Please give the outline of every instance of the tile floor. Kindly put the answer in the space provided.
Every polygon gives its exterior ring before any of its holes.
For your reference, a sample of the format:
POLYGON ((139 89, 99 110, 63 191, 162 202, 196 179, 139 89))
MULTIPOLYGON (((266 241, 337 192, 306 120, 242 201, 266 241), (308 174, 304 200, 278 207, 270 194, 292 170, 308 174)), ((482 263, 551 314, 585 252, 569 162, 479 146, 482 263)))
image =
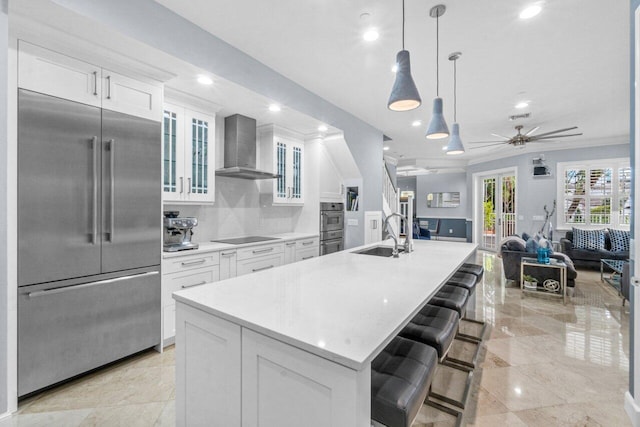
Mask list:
MULTIPOLYGON (((624 426, 631 425, 623 409, 623 401, 628 382, 629 348, 628 305, 623 308, 615 291, 601 283, 598 271, 579 270, 576 291, 565 307, 560 300, 535 296, 522 297, 518 288, 503 279, 500 259, 491 254, 479 252, 477 262, 485 265, 485 277, 477 289, 476 316, 489 324, 479 357, 480 365, 474 373, 463 424, 477 426, 624 426)), ((173 346, 161 354, 149 351, 20 402, 18 413, 11 418, 0 421, 0 427, 77 426, 174 426, 174 381, 175 367, 173 346)), ((413 427, 442 426, 453 425, 453 419, 424 405, 413 427)), ((462 379, 450 382, 461 384, 462 379)))

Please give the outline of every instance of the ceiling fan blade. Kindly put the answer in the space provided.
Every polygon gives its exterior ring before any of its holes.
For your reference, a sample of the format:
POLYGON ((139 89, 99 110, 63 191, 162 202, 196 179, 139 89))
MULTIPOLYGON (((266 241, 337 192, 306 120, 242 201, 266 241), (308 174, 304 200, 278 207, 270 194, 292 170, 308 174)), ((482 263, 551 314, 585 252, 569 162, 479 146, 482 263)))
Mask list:
POLYGON ((537 126, 533 128, 524 134, 525 136, 529 136, 530 135, 534 132, 538 130, 541 127, 537 126))
POLYGON ((485 144, 490 143, 507 143, 507 141, 498 141, 494 140, 492 141, 479 141, 465 142, 465 144, 469 143, 470 144, 476 144, 481 143, 485 144))
POLYGON ((577 134, 572 134, 560 135, 541 137, 535 136, 530 138, 528 142, 534 142, 538 140, 546 140, 559 138, 577 136, 584 135, 581 133, 575 133, 577 134))
POLYGON ((475 147, 471 147, 468 149, 472 150, 475 149, 479 149, 488 147, 500 145, 505 144, 505 142, 498 142, 496 143, 495 143, 487 145, 475 147))
POLYGON ((505 140, 509 140, 512 138, 501 135, 493 133, 491 135, 496 137, 503 138, 505 140))
POLYGON ((539 137, 546 136, 554 134, 571 130, 577 129, 577 126, 573 126, 575 127, 571 127, 563 129, 556 130, 548 132, 534 136, 535 137, 539 137))

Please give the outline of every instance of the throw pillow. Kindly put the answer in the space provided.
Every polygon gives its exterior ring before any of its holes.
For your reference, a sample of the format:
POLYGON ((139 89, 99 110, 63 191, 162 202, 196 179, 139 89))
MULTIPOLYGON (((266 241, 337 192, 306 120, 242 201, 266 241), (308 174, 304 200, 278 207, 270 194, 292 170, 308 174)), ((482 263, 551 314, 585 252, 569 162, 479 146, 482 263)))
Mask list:
POLYGON ((630 231, 626 230, 609 229, 609 233, 611 242, 611 252, 621 252, 630 250, 630 231))
POLYGON ((573 243, 573 247, 577 249, 604 250, 605 246, 605 235, 603 229, 597 230, 586 230, 573 227, 575 228, 572 229, 574 238, 573 243))
POLYGON ((504 239, 500 242, 499 248, 498 257, 502 257, 502 250, 516 251, 520 251, 525 252, 525 241, 519 237, 514 235, 515 236, 509 236, 504 239))
POLYGON ((533 253, 537 253, 537 250, 539 246, 538 240, 534 238, 529 238, 526 242, 526 252, 533 253))

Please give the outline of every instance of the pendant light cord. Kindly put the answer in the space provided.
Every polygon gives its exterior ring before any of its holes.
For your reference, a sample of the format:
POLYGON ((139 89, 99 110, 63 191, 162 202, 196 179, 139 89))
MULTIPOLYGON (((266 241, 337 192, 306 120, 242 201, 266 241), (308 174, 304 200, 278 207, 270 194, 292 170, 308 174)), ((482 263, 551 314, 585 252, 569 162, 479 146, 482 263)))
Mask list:
POLYGON ((405 1, 403 0, 402 3, 402 50, 405 50, 405 1))
POLYGON ((436 94, 438 98, 439 96, 439 18, 440 14, 438 10, 436 16, 437 29, 436 38, 437 43, 436 54, 436 64, 437 68, 436 72, 437 88, 436 94))
POLYGON ((457 59, 454 59, 453 64, 454 62, 454 123, 457 123, 457 69, 456 65, 457 63, 457 59))

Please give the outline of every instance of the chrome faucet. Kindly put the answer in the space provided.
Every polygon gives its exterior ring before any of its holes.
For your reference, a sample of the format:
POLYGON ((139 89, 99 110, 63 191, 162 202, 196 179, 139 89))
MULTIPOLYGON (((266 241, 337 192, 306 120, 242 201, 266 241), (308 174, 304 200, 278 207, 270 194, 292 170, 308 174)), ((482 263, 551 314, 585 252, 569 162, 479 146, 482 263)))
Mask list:
MULTIPOLYGON (((383 229, 387 231, 389 235, 394 241, 394 248, 392 252, 393 257, 395 258, 399 257, 398 252, 398 238, 393 234, 392 230, 388 230, 389 221, 392 217, 396 216, 400 218, 407 224, 407 218, 400 213, 394 212, 389 215, 385 218, 384 225, 383 229)), ((411 252, 410 238, 406 237, 404 244, 404 251, 407 253, 411 252)), ((411 232, 411 230, 408 231, 411 232)))

